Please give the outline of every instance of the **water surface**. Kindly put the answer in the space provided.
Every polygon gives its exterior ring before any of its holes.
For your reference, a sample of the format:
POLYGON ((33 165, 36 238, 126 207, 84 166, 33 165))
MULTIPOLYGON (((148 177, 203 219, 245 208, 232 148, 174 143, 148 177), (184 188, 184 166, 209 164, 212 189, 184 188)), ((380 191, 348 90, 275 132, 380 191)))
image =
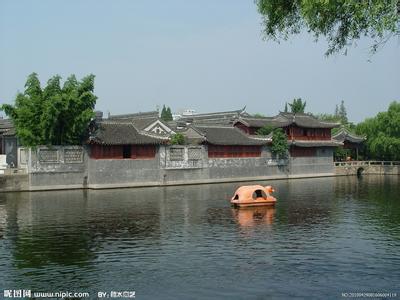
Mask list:
POLYGON ((19 193, 0 193, 0 293, 5 289, 29 289, 33 291, 89 291, 94 299, 98 291, 136 291, 136 299, 198 299, 207 298, 230 299, 286 299, 291 298, 340 299, 343 292, 396 292, 400 296, 400 182, 398 176, 367 176, 362 178, 348 177, 270 181, 277 191, 278 202, 275 209, 262 208, 239 210, 230 207, 228 199, 240 183, 159 188, 19 193))

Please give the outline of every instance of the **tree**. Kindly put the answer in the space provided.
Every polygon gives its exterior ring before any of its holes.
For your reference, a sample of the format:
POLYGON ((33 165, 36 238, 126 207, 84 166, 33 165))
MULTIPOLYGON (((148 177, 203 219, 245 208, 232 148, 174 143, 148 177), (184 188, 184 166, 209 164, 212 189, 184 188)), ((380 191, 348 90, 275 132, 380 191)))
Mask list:
POLYGON ((88 124, 94 116, 93 108, 94 109, 97 97, 93 94, 94 86, 94 75, 88 75, 78 82, 74 74, 67 78, 62 87, 60 83, 61 77, 57 75, 49 79, 46 87, 42 89, 36 72, 28 76, 25 86, 25 92, 16 94, 15 105, 4 104, 0 107, 13 121, 17 134, 23 146, 52 145, 81 144, 82 140, 87 132, 88 124))
POLYGON ((263 127, 259 128, 256 132, 257 135, 263 135, 265 136, 270 134, 274 129, 275 128, 269 125, 264 125, 263 127))
POLYGON ((275 155, 280 158, 286 158, 287 156, 287 152, 289 147, 287 141, 287 137, 283 130, 281 128, 277 128, 273 130, 272 143, 271 148, 271 152, 275 155))
POLYGON ((161 119, 164 120, 165 120, 166 116, 166 108, 164 103, 161 113, 161 119))
POLYGON ((301 98, 295 98, 292 103, 289 103, 290 108, 292 113, 304 113, 305 107, 306 105, 306 101, 303 102, 301 98))
MULTIPOLYGON (((330 122, 339 123, 346 129, 350 132, 356 133, 355 132, 355 126, 352 122, 348 122, 347 117, 345 121, 346 123, 343 122, 343 118, 338 114, 334 113, 336 114, 314 114, 313 116, 317 118, 322 121, 330 122)), ((332 134, 336 134, 337 132, 341 130, 341 127, 337 127, 332 129, 332 134)))
POLYGON ((396 35, 400 35, 400 1, 396 0, 382 0, 366 1, 344 0, 296 0, 292 1, 284 0, 256 0, 259 13, 262 15, 264 27, 263 31, 266 39, 270 39, 278 41, 281 39, 287 40, 290 35, 298 34, 305 28, 308 32, 312 32, 317 41, 321 36, 325 36, 328 42, 328 48, 325 54, 328 55, 342 51, 346 54, 348 46, 355 43, 360 37, 365 36, 375 39, 371 49, 374 52, 391 37, 396 35))
POLYGON ((340 118, 342 124, 347 124, 348 122, 347 113, 346 109, 344 105, 344 101, 342 99, 340 106, 339 105, 338 115, 340 118))
POLYGON ((164 104, 162 110, 161 115, 161 119, 164 121, 171 121, 173 120, 172 113, 170 107, 166 107, 164 104))
POLYGON ((284 112, 287 113, 288 111, 288 109, 287 102, 285 102, 284 112))
POLYGON ((254 116, 252 117, 262 118, 260 117, 264 117, 266 116, 260 113, 256 113, 252 115, 254 116))
POLYGON ((368 118, 356 126, 356 133, 367 136, 366 145, 366 153, 369 158, 385 160, 400 160, 400 102, 393 102, 389 105, 388 112, 379 112, 375 118, 368 118))
POLYGON ((185 144, 185 139, 183 135, 184 134, 178 133, 177 133, 171 136, 170 144, 171 143, 173 145, 181 145, 185 144))
POLYGON ((334 115, 335 117, 340 118, 339 115, 339 107, 337 103, 335 107, 335 111, 334 115))
POLYGON ((341 120, 339 116, 335 114, 333 115, 331 114, 322 113, 318 114, 313 114, 313 116, 322 121, 331 122, 335 122, 339 123, 341 120))
POLYGON ((171 121, 173 120, 172 111, 171 113, 171 109, 169 106, 166 111, 166 120, 164 121, 171 121))

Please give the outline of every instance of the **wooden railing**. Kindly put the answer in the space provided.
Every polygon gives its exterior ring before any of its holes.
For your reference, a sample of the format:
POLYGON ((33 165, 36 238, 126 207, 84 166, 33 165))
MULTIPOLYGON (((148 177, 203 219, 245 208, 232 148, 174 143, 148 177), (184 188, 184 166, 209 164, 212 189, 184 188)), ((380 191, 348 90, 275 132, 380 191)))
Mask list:
POLYGON ((341 162, 334 162, 334 165, 337 166, 341 166, 345 167, 352 166, 373 166, 371 165, 391 166, 400 165, 400 161, 345 161, 341 162))

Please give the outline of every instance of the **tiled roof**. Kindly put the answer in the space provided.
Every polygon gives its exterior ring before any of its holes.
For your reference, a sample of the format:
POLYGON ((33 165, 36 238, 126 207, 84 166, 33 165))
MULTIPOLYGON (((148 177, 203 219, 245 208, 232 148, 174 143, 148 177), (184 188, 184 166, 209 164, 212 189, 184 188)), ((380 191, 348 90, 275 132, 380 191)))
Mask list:
POLYGON ((157 118, 150 117, 152 118, 142 118, 132 119, 130 120, 135 127, 140 130, 144 130, 146 128, 150 125, 158 120, 158 116, 157 118))
POLYGON ((206 141, 206 139, 204 135, 200 130, 195 127, 189 125, 189 126, 184 129, 177 131, 180 133, 184 136, 187 143, 190 144, 201 144, 206 141))
POLYGON ((10 136, 11 135, 15 135, 15 129, 11 119, 0 119, 0 135, 6 135, 10 136))
POLYGON ((16 130, 13 126, 13 128, 11 128, 3 132, 3 136, 12 136, 16 135, 16 130))
POLYGON ((272 126, 277 125, 279 124, 274 124, 278 122, 276 122, 273 117, 240 117, 239 119, 235 121, 235 123, 238 122, 242 123, 247 126, 249 127, 253 127, 260 128, 266 126, 264 125, 272 126))
POLYGON ((300 127, 313 128, 332 128, 340 126, 340 123, 324 122, 319 120, 313 116, 308 114, 302 113, 295 113, 297 114, 289 113, 285 113, 281 112, 275 119, 277 121, 282 123, 282 127, 289 125, 290 124, 295 124, 300 127), (287 124, 287 125, 283 125, 283 124, 287 124))
POLYGON ((141 112, 129 114, 110 115, 108 118, 109 119, 127 119, 146 118, 158 118, 159 116, 159 112, 157 111, 151 111, 147 112, 141 112))
POLYGON ((302 113, 292 114, 294 113, 282 113, 282 111, 279 115, 272 117, 242 117, 238 118, 235 122, 240 122, 249 127, 256 127, 260 128, 265 126, 280 127, 285 127, 294 124, 300 127, 313 128, 331 128, 338 127, 339 123, 323 122, 311 115, 302 113))
POLYGON ((248 115, 245 111, 245 106, 244 108, 237 110, 220 112, 208 113, 190 115, 181 117, 180 120, 185 120, 189 122, 193 122, 193 123, 206 120, 213 121, 217 122, 225 119, 233 119, 238 117, 241 115, 249 116, 248 115))
POLYGON ((293 146, 302 147, 334 147, 343 146, 343 143, 335 140, 318 141, 310 140, 291 140, 293 141, 288 141, 288 144, 293 146))
POLYGON ((361 143, 366 140, 366 138, 362 136, 359 136, 347 130, 346 128, 342 127, 336 134, 332 136, 332 139, 342 142, 347 141, 353 143, 361 143))
POLYGON ((94 143, 110 145, 117 145, 140 144, 160 144, 168 142, 169 138, 159 136, 146 132, 138 131, 132 123, 107 121, 103 121, 98 123, 97 124, 97 128, 95 132, 91 135, 89 139, 89 143, 94 143))
POLYGON ((111 116, 106 120, 122 123, 132 123, 139 131, 142 130, 146 129, 148 127, 152 124, 157 122, 157 121, 161 122, 164 126, 169 128, 169 129, 173 130, 173 127, 159 118, 158 113, 157 111, 151 111, 153 112, 149 112, 133 114, 117 115, 111 116))
POLYGON ((200 126, 231 126, 234 122, 235 118, 217 118, 215 119, 205 119, 193 120, 193 122, 192 124, 200 126))
POLYGON ((266 139, 261 138, 256 138, 249 136, 244 133, 239 129, 234 127, 212 126, 195 126, 199 131, 203 133, 208 143, 216 145, 263 145, 267 143, 266 139))

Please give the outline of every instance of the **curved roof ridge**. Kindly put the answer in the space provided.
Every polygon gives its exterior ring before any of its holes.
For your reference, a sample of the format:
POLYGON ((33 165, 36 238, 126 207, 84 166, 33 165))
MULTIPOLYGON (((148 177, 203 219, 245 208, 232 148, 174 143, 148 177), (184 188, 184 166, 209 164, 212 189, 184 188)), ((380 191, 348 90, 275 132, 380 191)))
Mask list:
POLYGON ((332 139, 334 139, 340 141, 344 141, 346 140, 350 142, 356 143, 360 143, 366 140, 366 136, 362 136, 355 134, 357 133, 352 132, 344 126, 342 125, 338 132, 336 134, 332 135, 332 139))
POLYGON ((190 115, 184 116, 182 116, 182 119, 187 118, 193 118, 205 116, 209 116, 225 114, 235 114, 233 113, 239 114, 243 113, 246 108, 246 106, 245 105, 242 109, 227 111, 216 112, 202 113, 190 115))
POLYGON ((149 111, 145 112, 141 112, 126 114, 109 115, 108 119, 121 119, 140 118, 144 118, 157 117, 159 116, 159 112, 157 111, 149 111))
POLYGON ((233 126, 195 126, 202 132, 205 137, 207 142, 211 144, 218 145, 247 145, 260 146, 266 144, 267 140, 260 138, 255 138, 246 134, 238 128, 233 126))

